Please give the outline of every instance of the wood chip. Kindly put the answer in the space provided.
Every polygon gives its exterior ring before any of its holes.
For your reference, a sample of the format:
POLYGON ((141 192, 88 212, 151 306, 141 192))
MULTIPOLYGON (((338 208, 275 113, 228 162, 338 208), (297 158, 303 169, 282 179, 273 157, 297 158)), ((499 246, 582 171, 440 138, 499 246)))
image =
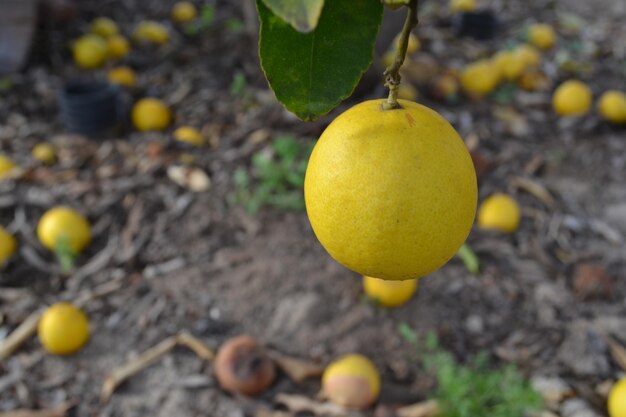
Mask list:
POLYGON ((511 181, 511 185, 519 189, 521 189, 527 192, 535 197, 545 205, 549 208, 553 210, 557 208, 557 203, 555 199, 547 189, 543 185, 536 181, 531 179, 517 176, 519 177, 514 177, 511 181))
POLYGON ((288 408, 291 412, 295 413, 308 412, 318 416, 345 417, 349 413, 347 409, 332 403, 316 401, 301 395, 288 394, 280 393, 275 398, 276 402, 283 405, 288 408))
POLYGON ((323 373, 324 367, 312 362, 299 359, 287 356, 275 351, 270 351, 269 354, 271 358, 291 380, 297 383, 300 383, 309 378, 320 377, 323 373))
POLYGON ((65 417, 69 409, 75 405, 72 403, 64 403, 59 406, 53 409, 43 410, 17 410, 4 412, 0 412, 0 417, 65 417))
POLYGON ((400 417, 433 417, 439 414, 440 410, 440 405, 435 399, 427 401, 408 406, 402 407, 396 410, 396 414, 400 417))
POLYGON ((626 348, 620 343, 612 337, 607 337, 607 341, 609 348, 611 356, 615 362, 622 370, 626 371, 626 348))
POLYGON ((7 358, 25 342, 36 333, 38 324, 43 311, 36 311, 29 316, 4 340, 0 345, 0 360, 3 360, 7 358))
POLYGON ((151 348, 145 351, 137 357, 132 359, 124 365, 114 370, 105 378, 101 391, 100 400, 102 404, 107 403, 116 388, 128 379, 155 363, 177 346, 184 346, 190 349, 197 355, 204 360, 211 361, 215 355, 213 350, 194 336, 183 330, 179 334, 169 337, 151 348))

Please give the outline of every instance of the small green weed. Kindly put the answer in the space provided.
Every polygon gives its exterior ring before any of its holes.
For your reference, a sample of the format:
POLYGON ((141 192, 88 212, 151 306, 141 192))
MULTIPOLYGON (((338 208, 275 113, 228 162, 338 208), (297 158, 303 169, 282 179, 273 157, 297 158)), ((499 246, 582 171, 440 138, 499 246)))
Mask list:
POLYGON ((233 78, 229 87, 230 93, 235 97, 243 97, 247 95, 247 81, 245 76, 243 72, 237 71, 233 76, 233 78))
POLYGON ((541 397, 519 373, 515 366, 509 365, 496 369, 489 368, 487 355, 483 353, 479 354, 473 358, 468 365, 459 364, 452 354, 440 348, 437 337, 433 334, 428 334, 423 347, 419 345, 417 335, 409 326, 403 323, 398 329, 401 336, 414 347, 426 369, 436 377, 438 384, 434 397, 441 405, 441 416, 450 417, 522 417, 525 412, 539 409, 542 404, 541 397))
POLYGON ((194 37, 199 35, 207 31, 211 26, 214 21, 215 17, 215 7, 208 5, 204 5, 201 9, 199 18, 193 22, 187 25, 184 29, 184 33, 188 36, 194 37))
POLYGON ((302 139, 295 138, 291 136, 281 136, 274 139, 268 152, 260 152, 255 154, 252 159, 252 175, 244 169, 237 169, 234 174, 234 179, 236 190, 234 195, 233 202, 244 207, 251 214, 255 214, 262 206, 271 206, 283 209, 300 211, 304 209, 303 189, 305 172, 308 160, 313 145, 302 139))

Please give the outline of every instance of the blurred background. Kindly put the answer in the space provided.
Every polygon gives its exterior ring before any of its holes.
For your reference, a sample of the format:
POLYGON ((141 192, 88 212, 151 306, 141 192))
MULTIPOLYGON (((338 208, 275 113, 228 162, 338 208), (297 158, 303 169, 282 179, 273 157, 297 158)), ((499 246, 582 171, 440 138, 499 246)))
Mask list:
POLYGON ((495 371, 509 364, 542 397, 541 416, 607 416, 606 402, 612 383, 626 372, 626 188, 623 181, 626 170, 626 3, 622 0, 420 1, 420 17, 403 70, 402 96, 438 110, 460 133, 471 152, 479 178, 479 224, 472 230, 463 254, 417 284, 399 306, 391 309, 376 289, 364 292, 362 278, 333 261, 314 237, 304 210, 302 187, 307 159, 315 140, 333 118, 359 101, 387 96, 381 76, 392 55, 405 11, 386 12, 373 64, 349 100, 316 122, 302 123, 277 102, 264 77, 257 54, 258 24, 253 1, 192 1, 190 8, 169 0, 0 0, 0 264, 0 412, 0 416, 249 416, 346 415, 343 411, 315 408, 322 366, 345 353, 361 353, 376 365, 383 383, 377 405, 355 415, 398 416, 398 408, 430 399, 444 384, 423 362, 419 347, 428 334, 438 339, 436 350, 447 353, 459 371, 482 351, 495 371), (102 384, 111 372, 171 336, 185 331, 214 351, 233 335, 251 334, 281 368, 270 388, 255 398, 225 392, 213 375, 213 365, 194 350, 174 348, 102 398, 102 384), (41 309, 61 300, 77 304, 89 319, 90 341, 72 356, 59 356, 34 333, 41 309), (284 358, 296 359, 309 378, 295 381, 284 358), (27 334, 8 350, 6 341, 21 325, 27 334), (280 395, 311 400, 315 405, 303 408, 280 395), (16 410, 48 410, 48 414, 10 414, 16 410), (59 205, 73 210, 49 212, 59 205))

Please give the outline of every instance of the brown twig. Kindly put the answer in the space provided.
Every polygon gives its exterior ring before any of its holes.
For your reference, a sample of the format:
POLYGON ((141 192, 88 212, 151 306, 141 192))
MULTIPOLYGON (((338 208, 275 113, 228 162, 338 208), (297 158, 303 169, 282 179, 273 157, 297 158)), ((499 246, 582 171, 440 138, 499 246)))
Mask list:
POLYGON ((29 316, 0 344, 0 360, 3 360, 8 357, 28 339, 35 334, 41 316, 43 312, 41 310, 33 313, 29 316))

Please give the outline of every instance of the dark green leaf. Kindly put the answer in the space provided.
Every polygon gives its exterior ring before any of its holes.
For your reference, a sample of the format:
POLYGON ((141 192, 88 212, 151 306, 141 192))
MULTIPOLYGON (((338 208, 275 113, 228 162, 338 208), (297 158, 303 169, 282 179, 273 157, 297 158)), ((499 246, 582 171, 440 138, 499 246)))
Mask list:
POLYGON ((324 4, 324 0, 263 0, 265 5, 276 15, 291 25, 295 29, 301 32, 310 32, 317 26, 320 14, 324 4))
POLYGON ((362 75, 372 62, 374 44, 382 18, 383 6, 379 0, 334 0, 326 3, 316 28, 312 33, 300 33, 268 9, 261 0, 256 0, 261 22, 260 41, 259 47, 262 66, 270 85, 279 101, 289 110, 305 121, 314 120, 328 112, 351 94, 362 75))

